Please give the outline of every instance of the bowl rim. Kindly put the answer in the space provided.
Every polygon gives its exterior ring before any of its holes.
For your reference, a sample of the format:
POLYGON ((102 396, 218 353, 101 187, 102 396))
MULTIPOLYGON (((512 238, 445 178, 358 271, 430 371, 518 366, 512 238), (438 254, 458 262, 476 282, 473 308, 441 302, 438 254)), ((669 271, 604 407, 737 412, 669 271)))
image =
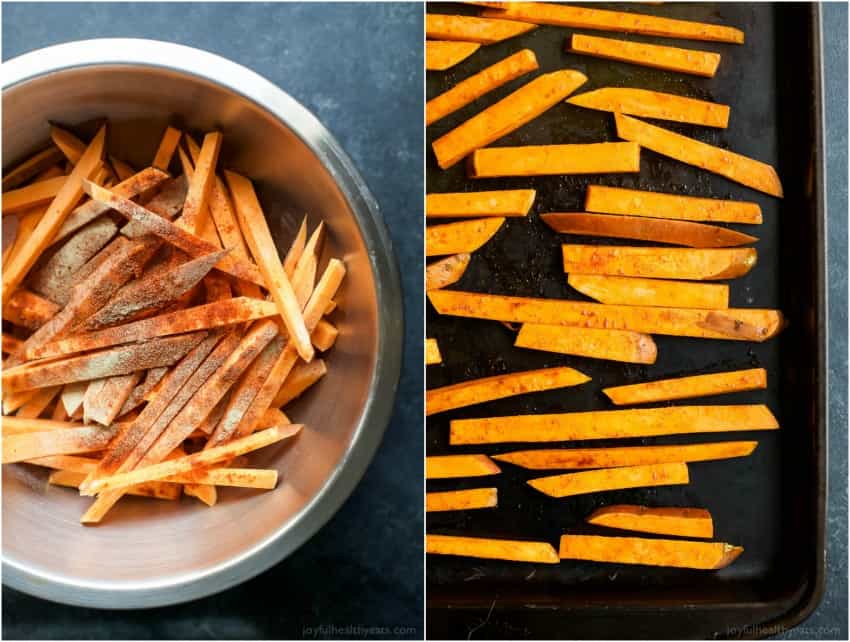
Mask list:
POLYGON ((2 553, 3 583, 12 588, 48 600, 74 605, 106 609, 145 608, 177 604, 217 593, 256 576, 287 557, 309 539, 330 519, 356 487, 376 452, 391 417, 400 374, 404 331, 404 314, 398 264, 379 205, 348 155, 321 122, 307 109, 278 86, 248 68, 216 54, 185 45, 149 39, 123 38, 100 38, 64 43, 35 50, 3 62, 3 92, 48 74, 91 66, 155 67, 192 76, 220 86, 252 102, 288 127, 315 155, 335 181, 352 210, 367 249, 376 290, 378 336, 375 365, 367 399, 346 451, 314 497, 273 533, 236 556, 204 570, 158 580, 118 583, 81 581, 35 569, 2 553))

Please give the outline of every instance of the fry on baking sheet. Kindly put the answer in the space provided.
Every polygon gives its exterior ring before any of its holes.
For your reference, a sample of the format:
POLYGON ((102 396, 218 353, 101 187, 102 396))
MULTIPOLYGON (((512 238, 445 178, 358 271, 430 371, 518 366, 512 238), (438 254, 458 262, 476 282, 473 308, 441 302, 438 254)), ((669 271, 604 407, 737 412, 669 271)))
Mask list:
POLYGON ((499 229, 506 220, 502 217, 492 217, 430 226, 426 227, 426 256, 437 256, 451 254, 470 253, 482 247, 499 229))
POLYGON ((606 87, 567 98, 567 103, 587 108, 611 112, 617 112, 639 117, 656 119, 721 128, 725 129, 728 125, 730 109, 728 105, 720 104, 677 95, 634 88, 606 87))
POLYGON ((453 420, 450 427, 450 445, 512 442, 537 442, 646 437, 664 435, 710 433, 737 431, 774 430, 780 428, 777 421, 766 405, 679 406, 644 409, 611 410, 453 420))
POLYGON ((611 537, 584 535, 562 535, 560 543, 560 558, 626 564, 636 564, 710 570, 724 568, 730 564, 743 552, 743 548, 720 542, 696 542, 677 540, 654 539, 630 537, 611 537))
POLYGON ((439 512, 446 511, 480 509, 497 507, 497 488, 479 488, 473 489, 439 492, 427 492, 426 497, 426 512, 439 512))
POLYGON ((751 369, 673 378, 622 386, 603 388, 602 392, 616 405, 626 405, 683 399, 761 389, 767 388, 767 371, 761 367, 751 369))
POLYGON ((486 476, 501 473, 500 469, 487 455, 460 455, 430 456, 426 457, 426 479, 439 479, 486 476))
POLYGON ((472 42, 483 44, 491 44, 520 35, 536 28, 536 25, 506 20, 494 19, 486 19, 470 16, 439 14, 427 13, 426 18, 426 38, 430 40, 472 42))
POLYGON ((672 536, 699 538, 713 538, 713 522, 710 512, 704 509, 696 508, 661 507, 656 508, 634 505, 613 505, 600 508, 587 517, 586 521, 591 524, 612 528, 672 536))
POLYGON ((635 143, 607 142, 603 143, 556 145, 543 145, 508 147, 490 147, 475 150, 472 154, 468 166, 468 173, 471 178, 486 178, 520 176, 534 176, 563 174, 634 173, 640 171, 640 147, 635 143))
POLYGON ((715 310, 728 308, 729 288, 728 284, 697 283, 669 280, 570 273, 568 277, 568 284, 583 294, 605 304, 666 307, 679 308, 695 308, 715 310))
POLYGON ((532 189, 520 189, 518 190, 506 190, 450 193, 431 193, 426 196, 426 217, 433 218, 509 217, 523 217, 527 215, 535 199, 536 192, 532 189))
POLYGON ((472 256, 468 253, 460 253, 430 264, 426 268, 426 291, 443 288, 453 284, 459 280, 463 275, 472 256))
POLYGON ((436 339, 426 339, 425 343, 426 365, 429 365, 442 363, 442 357, 436 339))
POLYGON ((458 64, 467 58, 480 48, 481 44, 472 42, 443 41, 439 40, 427 40, 425 56, 426 60, 426 70, 436 70, 441 71, 452 67, 458 64))
POLYGON ((512 373, 472 380, 426 391, 426 416, 454 409, 512 396, 578 385, 590 381, 590 377, 572 368, 566 367, 559 367, 512 373))
POLYGON ((688 484, 689 480, 687 464, 682 463, 668 463, 662 464, 644 465, 584 471, 531 479, 527 482, 530 486, 547 495, 558 498, 614 490, 669 485, 688 484))
POLYGON ((521 327, 514 344, 517 347, 578 356, 629 363, 654 364, 657 357, 657 346, 650 335, 632 331, 532 324, 526 323, 521 327))
POLYGON ((497 539, 426 534, 426 553, 501 560, 527 562, 535 562, 555 564, 560 561, 553 545, 543 542, 497 539))

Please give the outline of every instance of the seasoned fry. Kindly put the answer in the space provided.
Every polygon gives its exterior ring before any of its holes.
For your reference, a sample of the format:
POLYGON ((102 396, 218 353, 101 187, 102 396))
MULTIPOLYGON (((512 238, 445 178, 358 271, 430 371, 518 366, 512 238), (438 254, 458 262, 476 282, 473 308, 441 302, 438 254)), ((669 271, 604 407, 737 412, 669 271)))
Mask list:
POLYGON ((560 543, 560 559, 577 559, 603 562, 647 565, 712 570, 724 568, 730 564, 743 552, 743 548, 720 542, 694 542, 678 540, 652 539, 629 537, 610 537, 583 535, 562 535, 560 543))
POLYGON ((77 382, 65 385, 62 390, 60 398, 66 412, 69 416, 73 416, 82 406, 88 386, 88 382, 77 382))
POLYGON ((458 420, 451 421, 450 440, 451 445, 511 442, 537 442, 646 437, 664 435, 711 433, 735 431, 774 430, 780 427, 770 410, 764 405, 682 406, 642 409, 596 411, 458 420))
POLYGON ((54 165, 63 159, 63 154, 56 146, 51 144, 49 147, 33 155, 10 171, 3 174, 2 183, 2 188, 3 192, 13 189, 24 183, 44 170, 54 165))
POLYGON ((3 385, 7 391, 22 390, 121 375, 154 367, 170 365, 178 360, 204 337, 204 331, 172 337, 156 338, 144 343, 131 344, 68 358, 21 365, 4 370, 2 377, 3 385))
POLYGON ((487 455, 448 455, 446 456, 432 456, 426 457, 426 479, 440 479, 464 477, 474 477, 491 475, 501 473, 500 469, 487 455))
POLYGON ((683 484, 689 483, 687 464, 681 463, 660 464, 593 470, 532 479, 527 482, 530 486, 547 495, 558 498, 621 489, 683 484))
POLYGON ((187 230, 196 234, 200 226, 202 217, 207 210, 210 191, 215 179, 215 172, 223 136, 218 132, 211 132, 206 135, 190 181, 180 221, 182 226, 187 230))
POLYGON ((760 389, 767 388, 767 371, 762 368, 750 369, 653 381, 645 383, 605 388, 601 391, 616 405, 625 405, 675 400, 760 389))
MULTIPOLYGON (((52 455, 77 454, 102 450, 110 441, 118 429, 117 425, 109 427, 93 426, 82 426, 78 424, 68 424, 72 427, 35 432, 8 434, 4 431, 2 439, 2 463, 13 463, 52 455)), ((8 422, 10 418, 4 418, 4 424, 8 422)))
POLYGON ((426 534, 426 553, 512 561, 549 563, 554 564, 560 562, 557 553, 549 543, 539 542, 453 536, 426 534))
MULTIPOLYGON (((150 497, 159 499, 174 500, 179 498, 181 490, 179 485, 166 482, 153 482, 128 489, 127 493, 131 495, 150 497)), ((79 488, 79 486, 85 478, 85 473, 63 470, 55 470, 48 478, 49 484, 73 488, 79 488)))
POLYGON ((426 256, 434 256, 472 252, 483 246, 499 229, 503 224, 505 219, 501 217, 494 217, 430 226, 426 227, 426 256))
POLYGON ((278 255, 265 218, 251 183, 248 179, 227 170, 225 175, 234 203, 241 230, 262 273, 267 287, 272 295, 286 327, 301 358, 308 362, 313 358, 314 352, 306 326, 291 283, 284 270, 278 255))
POLYGON ((49 244, 65 219, 83 195, 82 182, 96 173, 101 167, 106 130, 104 125, 99 131, 74 169, 30 235, 25 238, 19 252, 10 258, 2 273, 2 301, 5 306, 13 291, 20 285, 27 273, 40 255, 49 244))
POLYGON ((471 178, 486 178, 516 176, 531 176, 565 174, 627 173, 640 171, 640 146, 632 143, 610 142, 606 143, 522 146, 516 147, 491 147, 475 150, 470 158, 468 173, 471 178))
POLYGON ((40 389, 22 406, 17 411, 16 416, 20 418, 38 418, 61 390, 61 386, 54 386, 40 389))
POLYGON ((584 294, 604 304, 669 307, 676 308, 721 309, 728 308, 729 286, 725 284, 699 283, 630 277, 621 277, 605 275, 587 275, 571 273, 567 276, 569 285, 584 294))
POLYGON ((2 352, 5 354, 15 354, 20 350, 23 344, 21 340, 14 337, 8 334, 4 333, 2 335, 2 352))
POLYGON ((2 193, 2 216, 16 214, 29 209, 49 204, 59 192, 68 178, 63 175, 32 183, 24 187, 2 193))
POLYGON ((289 250, 286 255, 283 263, 284 271, 290 279, 293 276, 298 262, 305 248, 307 239, 307 221, 306 216, 303 219, 298 231, 295 236, 289 250))
POLYGON ((468 381, 440 388, 433 389, 426 391, 426 416, 457 408, 488 402, 496 399, 577 385, 591 381, 589 377, 578 371, 567 367, 549 368, 501 375, 468 381))
POLYGON ((628 114, 634 116, 721 128, 727 128, 730 109, 728 105, 721 104, 665 93, 633 88, 606 87, 567 98, 567 103, 591 109, 628 114))
POLYGON ((716 460, 748 456, 756 449, 757 441, 733 441, 687 445, 621 447, 574 449, 556 449, 517 451, 492 456, 494 459, 530 469, 540 470, 557 469, 586 469, 716 460))
POLYGON ((182 135, 182 131, 170 126, 165 130, 152 162, 152 166, 167 172, 173 156, 176 150, 182 135))
POLYGON ((764 341, 778 334, 784 323, 782 314, 777 310, 751 309, 727 309, 720 311, 729 318, 756 329, 752 337, 734 336, 705 326, 706 318, 715 311, 687 308, 663 308, 647 306, 613 305, 556 299, 541 299, 482 294, 447 290, 428 291, 428 298, 440 314, 518 323, 532 323, 591 328, 629 330, 642 333, 720 339, 732 339, 764 341))
POLYGON ((498 8, 485 10, 481 16, 492 18, 505 18, 513 20, 581 29, 588 29, 697 40, 744 44, 744 34, 741 30, 723 25, 679 20, 637 13, 613 11, 555 3, 527 2, 499 3, 498 8))
POLYGON ((707 314, 705 318, 699 322, 700 327, 721 334, 725 338, 741 340, 758 340, 762 330, 757 325, 741 319, 724 311, 712 311, 707 314))
MULTIPOLYGON (((108 205, 132 221, 137 223, 147 230, 190 255, 197 257, 207 255, 220 250, 218 246, 210 243, 149 210, 131 201, 119 197, 113 192, 86 180, 84 187, 87 193, 95 200, 108 205)), ((262 284, 264 279, 254 265, 228 254, 220 260, 216 268, 238 278, 262 284)))
POLYGON ((468 253, 461 253, 438 261, 427 266, 426 271, 426 291, 443 288, 453 284, 459 280, 463 275, 472 256, 468 253))
POLYGON ((35 418, 11 417, 4 417, 2 421, 2 431, 3 435, 10 435, 25 434, 54 431, 82 427, 82 424, 70 422, 57 421, 35 418))
POLYGON ((449 168, 474 151, 491 143, 524 125, 563 100, 586 81, 587 77, 579 72, 571 70, 562 70, 539 76, 498 102, 435 141, 433 147, 439 166, 443 169, 449 168))
POLYGON ((327 373, 327 367, 325 363, 322 359, 315 359, 309 363, 301 363, 295 366, 280 388, 271 405, 278 408, 286 405, 296 398, 313 385, 327 373))
POLYGON ((425 345, 426 361, 426 365, 429 365, 442 363, 442 357, 436 339, 426 339, 425 345))
POLYGON ((708 77, 714 77, 722 57, 718 53, 642 43, 578 34, 572 34, 571 44, 567 48, 568 52, 582 54, 655 68, 708 77))
POLYGON ((121 288, 99 311, 86 320, 83 327, 88 331, 92 331, 137 319, 142 316, 161 309, 190 290, 201 281, 213 267, 228 251, 224 250, 180 264, 173 268, 153 271, 121 288))
POLYGON ((431 124, 471 103, 491 91, 525 74, 535 70, 539 67, 534 52, 529 49, 523 49, 471 76, 444 93, 426 102, 426 126, 431 124))
POLYGON ((293 272, 292 283, 298 304, 303 308, 312 292, 318 265, 318 257, 320 244, 323 237, 324 226, 321 222, 314 231, 305 246, 293 272))
POLYGON ((527 215, 535 199, 536 191, 532 189, 508 190, 452 193, 434 193, 426 195, 426 216, 430 218, 447 218, 460 217, 464 218, 481 217, 523 217, 527 215))
POLYGON ((27 352, 28 358, 40 358, 63 355, 149 339, 242 323, 275 315, 278 311, 273 303, 244 297, 239 297, 202 305, 148 318, 122 325, 61 339, 27 352))
POLYGON ((657 357, 657 347, 651 336, 639 332, 549 325, 527 324, 522 325, 514 344, 518 347, 629 363, 654 364, 657 357))
POLYGON ((23 288, 17 288, 9 299, 2 307, 2 319, 30 330, 37 330, 60 312, 60 306, 51 301, 23 288))
POLYGON ((758 241, 755 237, 722 227, 686 221, 667 220, 613 215, 578 213, 551 213, 541 215, 541 219, 556 232, 563 233, 649 241, 700 248, 723 248, 750 244, 758 241))
POLYGON ((454 66, 467 58, 480 48, 481 43, 448 41, 428 40, 426 43, 426 50, 425 54, 426 64, 426 70, 444 70, 454 66))
POLYGON ((132 373, 108 378, 103 380, 103 385, 96 392, 98 397, 89 399, 88 391, 84 399, 84 419, 86 423, 95 422, 106 426, 111 425, 118 415, 124 404, 141 378, 143 372, 137 371, 132 373))
POLYGON ((426 512, 436 512, 458 510, 467 510, 497 507, 497 488, 481 488, 475 489, 441 492, 430 492, 426 494, 426 512))
POLYGON ((783 194, 781 182, 774 168, 767 164, 730 151, 670 131, 644 122, 622 114, 616 113, 615 118, 618 137, 637 143, 657 153, 720 175, 736 182, 767 194, 781 198, 783 194))
POLYGON ((696 508, 654 508, 632 505, 614 505, 598 509, 585 520, 591 524, 619 529, 682 537, 713 538, 713 520, 708 510, 696 508))
POLYGON ((611 246, 564 244, 562 248, 564 271, 568 273, 597 274, 654 278, 705 280, 723 280, 737 278, 749 272, 756 263, 758 253, 754 248, 710 249, 611 246))
POLYGON ((316 349, 323 352, 328 351, 334 344, 339 334, 338 329, 332 324, 322 318, 317 324, 311 335, 311 341, 316 349))
POLYGON ((168 366, 149 369, 144 376, 144 381, 136 385, 118 412, 118 417, 121 417, 140 406, 146 401, 145 397, 165 376, 169 370, 168 366))
POLYGON ((585 210, 594 212, 671 219, 698 221, 761 224, 762 214, 759 204, 755 203, 686 196, 675 194, 618 188, 599 185, 589 185, 586 192, 585 210))
POLYGON ((130 472, 117 474, 92 481, 90 492, 81 490, 81 494, 94 494, 111 490, 122 489, 141 483, 158 480, 188 473, 198 468, 216 464, 294 436, 301 430, 302 424, 290 424, 266 429, 217 447, 212 448, 182 457, 143 467, 130 472))
POLYGON ((426 17, 426 38, 432 40, 471 42, 483 44, 491 44, 523 34, 536 28, 536 25, 506 20, 492 19, 485 19, 469 16, 437 14, 428 13, 426 17))

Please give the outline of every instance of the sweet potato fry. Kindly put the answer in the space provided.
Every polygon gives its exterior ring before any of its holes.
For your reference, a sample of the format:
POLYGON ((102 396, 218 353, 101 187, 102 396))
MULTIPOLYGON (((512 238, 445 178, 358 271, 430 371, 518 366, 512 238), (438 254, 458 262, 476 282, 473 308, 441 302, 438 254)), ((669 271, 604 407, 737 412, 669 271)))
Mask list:
POLYGON ((723 25, 680 20, 637 13, 613 11, 587 7, 580 7, 557 3, 525 2, 507 2, 499 4, 498 8, 485 10, 481 16, 492 18, 502 18, 563 27, 609 31, 686 39, 744 44, 744 34, 741 30, 723 25))
POLYGON ((767 164, 727 150, 673 132, 644 122, 622 114, 616 113, 615 118, 618 137, 635 142, 651 151, 723 176, 733 181, 773 196, 782 198, 783 194, 781 182, 774 168, 767 164))
POLYGON ((20 285, 27 273, 44 250, 51 242, 65 219, 83 195, 82 182, 96 173, 101 168, 106 131, 105 127, 101 127, 77 165, 67 179, 30 235, 25 238, 19 253, 10 259, 2 274, 2 303, 6 303, 15 289, 20 285))
POLYGON ((126 285, 113 296, 105 306, 86 320, 83 327, 87 332, 130 321, 162 308, 188 291, 200 282, 212 268, 228 251, 223 250, 180 264, 173 268, 154 271, 126 285))
POLYGON ((505 219, 501 217, 494 217, 430 226, 426 227, 426 256, 434 256, 473 252, 485 244, 499 229, 503 224, 505 219))
POLYGON ((88 386, 88 382, 77 382, 75 383, 66 384, 63 388, 60 396, 60 400, 66 412, 69 416, 73 416, 82 406, 88 386))
POLYGON ((190 180, 181 218, 184 229, 196 234, 200 226, 202 214, 207 210, 211 187, 215 180, 215 171, 223 137, 220 132, 212 132, 205 135, 202 147, 190 180))
POLYGON ((56 421, 36 418, 10 417, 4 417, 2 421, 2 431, 3 435, 14 435, 65 430, 75 428, 83 427, 81 423, 72 422, 56 421))
POLYGON ((173 127, 169 126, 165 131, 156 152, 151 166, 167 171, 182 135, 181 131, 173 127))
POLYGON ((484 19, 470 16, 435 14, 428 13, 426 17, 426 38, 432 40, 471 42, 483 44, 491 44, 523 34, 536 28, 536 25, 506 20, 492 19, 484 19))
POLYGON ((123 489, 137 484, 189 473, 199 468, 208 467, 294 436, 302 429, 300 423, 272 427, 232 441, 220 446, 156 464, 139 468, 130 472, 122 473, 93 481, 89 492, 80 491, 84 494, 93 494, 110 490, 123 489))
POLYGON ((2 198, 2 216, 16 214, 32 208, 48 205, 59 192, 68 178, 63 175, 35 182, 23 187, 3 193, 2 198))
POLYGON ((4 425, 4 434, 2 438, 2 463, 13 463, 53 455, 86 453, 101 450, 107 445, 117 431, 117 426, 107 427, 83 426, 70 424, 74 427, 27 433, 6 434, 4 425))
MULTIPOLYGON (((86 181, 84 187, 87 193, 95 200, 108 205, 132 221, 137 223, 151 233, 190 255, 196 257, 207 255, 219 251, 219 247, 191 233, 151 211, 127 199, 121 198, 111 191, 86 181)), ((216 268, 238 278, 260 284, 264 283, 263 278, 254 265, 247 261, 228 255, 220 260, 216 268)))
POLYGON ((61 386, 55 386, 53 387, 43 388, 38 390, 35 395, 17 410, 16 416, 22 418, 38 418, 61 390, 61 386))
POLYGON ((426 339, 425 344, 425 353, 426 365, 429 365, 442 363, 442 357, 436 339, 426 339))
POLYGON ((567 98, 567 102, 574 105, 597 110, 622 113, 634 116, 721 128, 727 128, 730 109, 728 105, 716 103, 665 93, 633 88, 606 87, 567 98))
POLYGON ((64 243, 28 280, 30 287, 36 292, 43 295, 57 304, 64 305, 69 301, 71 292, 75 283, 75 273, 102 249, 118 233, 118 228, 112 220, 104 217, 95 220, 79 230, 64 243))
POLYGON ((559 367, 504 374, 460 383, 426 391, 426 416, 462 407, 488 402, 496 399, 577 385, 590 381, 589 377, 578 371, 567 367, 559 367))
POLYGON ((72 455, 55 455, 53 456, 42 457, 26 461, 25 463, 70 472, 88 474, 97 464, 97 460, 91 457, 87 457, 72 455))
POLYGON ((544 145, 509 147, 491 147, 475 150, 470 158, 468 173, 471 178, 486 178, 516 176, 533 176, 562 174, 631 173, 640 171, 640 149, 637 144, 616 142, 558 145, 544 145))
POLYGON ((760 389, 767 388, 767 371, 761 367, 752 369, 660 380, 644 383, 605 388, 603 392, 615 405, 625 405, 675 400, 760 389))
MULTIPOLYGON (((182 194, 185 190, 185 179, 168 179, 168 174, 154 168, 146 168, 114 186, 109 189, 115 194, 124 198, 133 198, 159 185, 163 185, 162 192, 147 207, 152 207, 164 196, 172 194, 179 189, 181 193, 180 204, 182 204, 182 194)), ((67 237, 111 209, 109 205, 92 200, 81 205, 72 211, 64 221, 51 242, 55 243, 67 237)), ((132 236, 131 229, 126 226, 121 231, 127 236, 132 236)))
POLYGON ((682 406, 642 409, 614 410, 457 420, 451 421, 450 440, 451 445, 511 442, 574 441, 592 439, 628 438, 680 434, 690 434, 778 429, 779 425, 770 410, 764 405, 682 406))
POLYGON ((291 281, 298 305, 303 308, 309 298, 314 286, 318 263, 320 242, 323 237, 324 224, 320 223, 311 235, 296 265, 291 281))
POLYGON ((657 356, 657 347, 651 336, 640 332, 563 326, 530 324, 526 323, 522 325, 514 344, 517 347, 592 358, 632 363, 650 364, 655 363, 657 356))
POLYGON ((547 563, 554 564, 560 562, 557 553, 550 543, 543 542, 523 541, 426 534, 426 553, 512 561, 547 563))
POLYGON ((757 441, 734 441, 686 445, 561 449, 516 451, 492 456, 496 460, 535 470, 562 469, 587 469, 715 460, 748 456, 756 449, 757 441))
POLYGON ((305 215, 301 224, 286 255, 283 263, 284 271, 289 278, 292 278, 299 259, 305 248, 307 239, 307 219, 305 215))
POLYGON ((142 372, 138 371, 123 375, 115 376, 100 380, 103 384, 94 388, 90 385, 84 397, 83 406, 85 423, 98 423, 106 426, 111 425, 116 418, 123 405, 141 378, 142 372))
POLYGON ((74 165, 78 164, 86 148, 86 144, 78 137, 69 131, 56 125, 51 125, 50 130, 50 135, 53 142, 61 151, 70 164, 74 165))
POLYGON ((591 524, 613 528, 664 535, 699 538, 713 538, 713 520, 708 510, 696 508, 653 508, 635 505, 613 505, 598 509, 585 520, 591 524))
POLYGON ((5 354, 14 354, 18 352, 23 345, 23 341, 3 332, 2 337, 2 352, 5 354))
POLYGON ((764 341, 778 334, 784 323, 782 314, 777 310, 751 309, 727 309, 721 311, 724 315, 757 329, 754 338, 737 337, 705 326, 705 320, 713 311, 688 308, 663 308, 647 306, 613 305, 556 299, 541 299, 472 293, 448 290, 428 291, 428 298, 440 314, 519 323, 532 323, 591 328, 628 330, 652 334, 720 339, 734 339, 764 341))
POLYGON ((756 242, 758 238, 727 228, 686 221, 666 220, 617 215, 578 213, 551 213, 541 215, 541 219, 555 231, 561 233, 650 241, 699 248, 719 248, 746 245, 756 242))
POLYGON ((109 164, 118 180, 119 181, 124 181, 129 179, 137 173, 135 169, 127 163, 113 156, 109 156, 109 164))
POLYGON ((311 335, 311 340, 315 348, 320 351, 324 352, 328 350, 334 345, 339 333, 338 329, 331 323, 323 319, 319 321, 311 335))
POLYGON ((43 217, 47 210, 47 207, 39 207, 26 211, 18 216, 18 227, 13 241, 8 245, 3 254, 3 268, 11 264, 21 252, 26 244, 28 239, 43 217))
POLYGON ((740 340, 757 340, 761 335, 761 330, 758 325, 741 319, 730 311, 710 311, 704 319, 700 320, 699 326, 710 331, 719 333, 726 338, 740 340))
POLYGON ((240 297, 202 305, 84 334, 80 334, 56 341, 27 352, 28 358, 40 358, 64 355, 149 339, 242 323, 275 315, 277 310, 273 303, 244 297, 240 297))
POLYGON ((3 371, 2 379, 5 389, 11 391, 29 389, 114 376, 154 367, 170 365, 178 360, 204 337, 205 333, 200 332, 177 336, 153 339, 147 342, 127 345, 68 358, 21 365, 3 371))
POLYGON ((578 34, 573 34, 571 41, 567 48, 568 52, 581 54, 644 66, 707 77, 714 77, 722 57, 718 53, 658 45, 578 34))
POLYGON ((459 280, 463 275, 468 265, 471 258, 470 253, 463 253, 451 256, 426 266, 426 291, 443 288, 453 284, 459 280))
POLYGON ((572 273, 567 276, 569 285, 583 294, 605 304, 707 309, 728 309, 729 286, 725 284, 701 283, 694 283, 671 280, 652 279, 603 275, 585 275, 572 273))
POLYGON ((491 143, 524 125, 563 100, 586 81, 587 77, 579 72, 571 70, 562 70, 539 76, 509 95, 435 141, 433 147, 439 166, 443 169, 449 168, 474 151, 491 143))
MULTIPOLYGON (((152 482, 128 489, 127 494, 131 495, 170 500, 175 500, 179 498, 181 490, 179 485, 166 482, 152 482)), ((64 470, 55 470, 48 478, 48 483, 54 485, 73 488, 79 488, 86 475, 82 473, 64 470)))
POLYGON ((451 193, 434 193, 426 195, 426 216, 430 218, 451 218, 458 217, 462 218, 483 217, 523 217, 527 215, 535 199, 536 191, 532 189, 523 189, 519 190, 507 190, 451 193))
POLYGON ((442 94, 426 102, 426 126, 431 124, 471 103, 491 91, 525 74, 538 69, 538 64, 534 52, 529 49, 523 49, 469 77, 442 94))
POLYGON ((467 58, 480 48, 480 43, 468 42, 446 41, 428 40, 426 43, 426 70, 444 70, 452 67, 461 62, 467 58))
POLYGON ((23 288, 18 288, 12 294, 7 303, 3 305, 2 318, 14 324, 30 330, 37 330, 60 312, 60 306, 51 301, 23 288))
POLYGON ((704 280, 723 280, 737 278, 749 272, 757 261, 757 251, 753 248, 720 248, 702 249, 655 247, 639 247, 563 244, 562 249, 564 271, 568 273, 597 274, 653 278, 704 280))
POLYGON ((557 498, 621 489, 683 484, 687 484, 689 480, 687 464, 682 463, 667 463, 585 471, 532 479, 527 482, 530 486, 547 495, 557 498))
POLYGON ((168 366, 149 369, 145 374, 144 381, 136 385, 120 409, 117 416, 121 417, 140 406, 146 401, 145 397, 165 376, 169 370, 168 366))
POLYGON ((230 189, 241 230, 265 280, 265 284, 276 304, 289 334, 302 359, 309 362, 313 358, 314 352, 306 326, 291 283, 284 270, 266 221, 250 180, 227 170, 225 176, 230 189))
POLYGON ((759 204, 755 203, 686 196, 675 194, 618 188, 599 185, 589 185, 586 194, 585 209, 594 212, 671 219, 698 221, 761 224, 762 214, 759 204))
POLYGON ((309 363, 300 363, 294 367, 289 375, 280 387, 280 389, 272 402, 272 407, 283 407, 298 397, 326 374, 327 370, 325 362, 321 359, 315 359, 309 363))
POLYGON ((497 488, 479 488, 474 489, 440 492, 427 492, 426 497, 426 512, 434 512, 491 508, 496 507, 498 502, 497 497, 497 488))
POLYGON ((560 558, 626 564, 634 564, 712 570, 724 568, 730 564, 743 552, 743 548, 720 542, 696 542, 677 540, 653 539, 630 537, 610 537, 583 535, 562 535, 560 543, 560 558))
POLYGON ((426 479, 439 479, 484 476, 501 473, 500 469, 487 455, 448 455, 446 456, 432 456, 426 457, 426 479))
POLYGON ((31 156, 8 172, 3 172, 2 185, 3 192, 13 189, 24 183, 44 170, 54 165, 63 159, 63 154, 56 146, 51 144, 49 147, 31 156))

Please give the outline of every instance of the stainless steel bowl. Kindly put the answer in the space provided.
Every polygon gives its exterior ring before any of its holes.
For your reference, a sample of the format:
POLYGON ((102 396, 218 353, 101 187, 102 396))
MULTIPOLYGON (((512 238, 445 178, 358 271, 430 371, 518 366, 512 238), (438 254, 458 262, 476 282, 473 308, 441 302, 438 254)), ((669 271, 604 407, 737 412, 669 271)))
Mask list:
POLYGON ((47 486, 45 472, 26 465, 3 466, 3 581, 12 587, 53 601, 103 608, 135 608, 173 604, 205 596, 244 581, 280 561, 308 539, 332 516, 359 481, 380 442, 391 413, 401 364, 403 318, 399 277, 393 250, 374 198, 352 163, 323 125, 308 111, 279 88, 248 69, 220 57, 188 47, 150 40, 100 39, 58 45, 27 54, 3 64, 3 167, 9 167, 48 140, 48 121, 73 124, 108 116, 111 125, 109 149, 140 169, 151 162, 162 131, 169 120, 195 131, 218 129, 224 133, 223 164, 254 178, 279 249, 285 250, 305 213, 312 226, 323 220, 328 228, 327 252, 344 258, 348 271, 334 319, 341 333, 328 358, 329 374, 292 408, 291 416, 308 427, 293 443, 255 453, 252 464, 277 468, 282 475, 278 488, 268 493, 223 489, 218 506, 210 509, 191 499, 173 502, 125 498, 99 527, 82 527, 78 520, 90 501, 71 490, 47 486))

